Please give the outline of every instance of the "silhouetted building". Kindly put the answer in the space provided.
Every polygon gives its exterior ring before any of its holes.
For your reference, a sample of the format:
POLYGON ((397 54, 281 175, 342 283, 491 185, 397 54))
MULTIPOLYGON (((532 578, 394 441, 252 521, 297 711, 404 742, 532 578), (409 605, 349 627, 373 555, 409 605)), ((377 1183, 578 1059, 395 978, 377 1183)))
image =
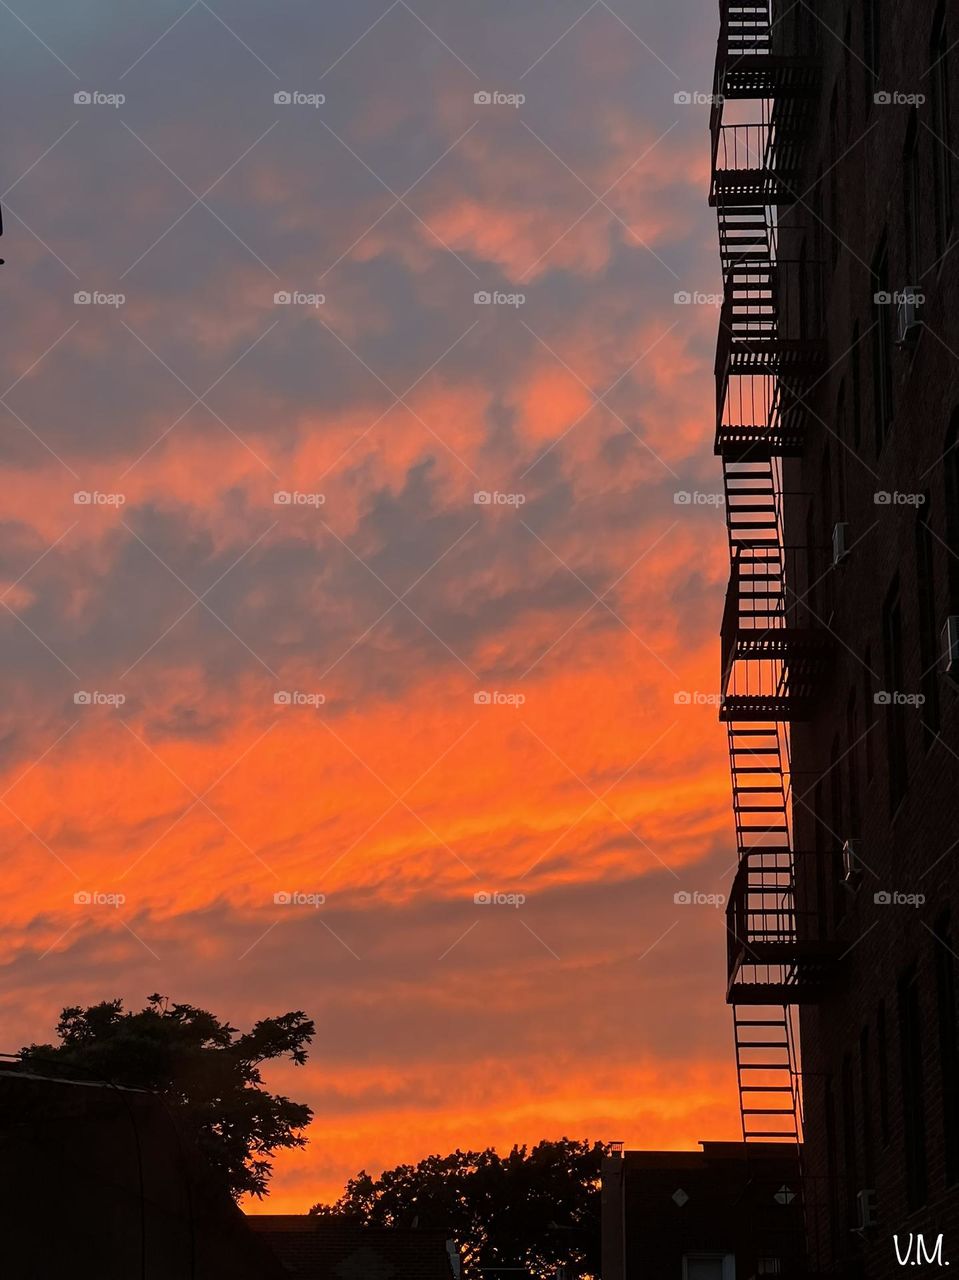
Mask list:
POLYGON ((267 1247, 248 1230, 245 1218, 227 1194, 211 1189, 201 1165, 161 1099, 151 1093, 105 1084, 56 1079, 10 1068, 0 1070, 0 1274, 13 1280, 46 1280, 67 1275, 73 1280, 285 1280, 286 1272, 267 1247))
POLYGON ((723 462, 731 572, 722 628, 722 718, 728 730, 739 865, 729 902, 729 972, 744 1138, 749 1142, 801 1138, 809 1256, 815 1273, 880 1280, 929 1255, 944 1232, 942 1261, 959 1262, 959 1045, 957 1039, 959 738, 959 324, 954 198, 959 166, 959 9, 945 0, 723 1, 712 110, 712 204, 717 208, 724 291, 716 359, 716 450, 723 462))
POLYGON ((603 1280, 741 1280, 770 1276, 796 1280, 805 1276, 798 1154, 794 1145, 703 1142, 701 1151, 615 1151, 602 1162, 602 1272, 603 1280))
POLYGON ((246 1221, 260 1240, 266 1243, 282 1264, 287 1275, 305 1280, 459 1280, 461 1272, 458 1251, 442 1232, 413 1229, 375 1229, 337 1219, 307 1215, 250 1215, 246 1221))

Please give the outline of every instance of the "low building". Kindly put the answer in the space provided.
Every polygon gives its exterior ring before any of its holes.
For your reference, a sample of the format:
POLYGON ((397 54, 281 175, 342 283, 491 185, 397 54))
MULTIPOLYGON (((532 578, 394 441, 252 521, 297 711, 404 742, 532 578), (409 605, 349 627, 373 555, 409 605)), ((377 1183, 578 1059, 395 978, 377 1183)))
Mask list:
POLYGON ((154 1093, 109 1084, 39 1076, 14 1066, 0 1070, 0 1274, 19 1280, 44 1280, 67 1275, 73 1280, 286 1280, 287 1273, 268 1247, 247 1228, 247 1221, 226 1192, 211 1186, 200 1159, 163 1100, 154 1093))
POLYGON ((442 1232, 414 1229, 372 1228, 340 1219, 307 1215, 267 1215, 250 1215, 246 1221, 261 1242, 265 1242, 283 1266, 286 1274, 304 1280, 460 1280, 460 1259, 456 1247, 442 1232))
POLYGON ((768 1277, 796 1280, 806 1276, 798 1152, 795 1145, 702 1142, 700 1151, 615 1151, 602 1162, 602 1280, 750 1280, 768 1277))

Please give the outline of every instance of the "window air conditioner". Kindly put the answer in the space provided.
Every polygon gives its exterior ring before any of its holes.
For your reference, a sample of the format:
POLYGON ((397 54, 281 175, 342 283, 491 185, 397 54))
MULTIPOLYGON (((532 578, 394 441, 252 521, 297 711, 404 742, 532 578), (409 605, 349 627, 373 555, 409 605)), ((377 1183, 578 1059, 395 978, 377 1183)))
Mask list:
POLYGON ((896 318, 896 343, 900 346, 912 345, 918 337, 921 326, 920 314, 922 295, 918 286, 911 285, 905 287, 897 297, 896 318))
POLYGON ((833 566, 839 565, 847 556, 848 524, 845 522, 834 524, 832 539, 833 549, 833 566))
POLYGON ((945 672, 955 680, 959 680, 959 615, 949 615, 946 620, 942 633, 942 642, 945 667, 945 672))
POLYGON ((876 1190, 872 1189, 862 1189, 857 1192, 857 1206, 858 1230, 862 1231, 874 1228, 877 1224, 876 1190))
POLYGON ((853 890, 857 888, 862 878, 862 870, 859 855, 859 840, 854 839, 844 841, 842 848, 843 882, 847 888, 853 890))

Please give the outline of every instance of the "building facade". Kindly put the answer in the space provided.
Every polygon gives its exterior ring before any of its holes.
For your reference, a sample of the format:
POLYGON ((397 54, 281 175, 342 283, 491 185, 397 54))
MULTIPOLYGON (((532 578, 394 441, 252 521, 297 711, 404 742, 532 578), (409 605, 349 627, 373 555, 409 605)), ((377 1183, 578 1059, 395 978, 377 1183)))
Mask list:
POLYGON ((959 173, 959 9, 952 0, 721 1, 712 132, 712 203, 717 209, 724 291, 716 360, 716 447, 724 470, 731 571, 722 628, 723 719, 728 734, 739 864, 729 902, 728 997, 733 1009, 744 1140, 802 1140, 804 1209, 811 1273, 883 1280, 911 1264, 959 1263, 959 1090, 956 971, 959 964, 959 283, 955 197, 959 173))
POLYGON ((801 1280, 805 1273, 798 1159, 795 1145, 703 1142, 700 1151, 614 1151, 602 1161, 602 1277, 606 1280, 745 1280, 751 1277, 779 1276, 784 1280, 801 1280))

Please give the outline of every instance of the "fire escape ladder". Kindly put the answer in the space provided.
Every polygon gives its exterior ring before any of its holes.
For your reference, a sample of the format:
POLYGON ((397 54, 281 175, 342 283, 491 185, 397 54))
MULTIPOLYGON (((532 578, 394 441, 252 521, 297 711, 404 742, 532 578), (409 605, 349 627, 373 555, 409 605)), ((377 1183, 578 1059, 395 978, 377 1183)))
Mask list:
POLYGON ((811 58, 774 51, 771 0, 720 0, 721 21, 710 123, 712 165, 709 198, 717 213, 723 295, 716 352, 716 452, 722 459, 731 572, 721 631, 722 720, 727 728, 738 865, 727 909, 728 1002, 732 1005, 743 1140, 795 1142, 802 1138, 801 1070, 793 1006, 819 998, 833 955, 817 899, 817 856, 794 850, 791 816, 789 724, 810 714, 828 665, 828 649, 800 602, 802 584, 809 580, 806 551, 786 544, 782 512, 783 458, 802 455, 806 420, 804 389, 826 366, 821 334, 822 278, 819 264, 783 256, 779 210, 794 204, 802 182, 803 150, 818 92, 819 68, 811 58))
POLYGON ((788 1011, 785 1006, 734 1006, 734 1029, 737 1073, 741 1103, 743 1141, 799 1142, 800 1134, 797 1112, 788 1011))

